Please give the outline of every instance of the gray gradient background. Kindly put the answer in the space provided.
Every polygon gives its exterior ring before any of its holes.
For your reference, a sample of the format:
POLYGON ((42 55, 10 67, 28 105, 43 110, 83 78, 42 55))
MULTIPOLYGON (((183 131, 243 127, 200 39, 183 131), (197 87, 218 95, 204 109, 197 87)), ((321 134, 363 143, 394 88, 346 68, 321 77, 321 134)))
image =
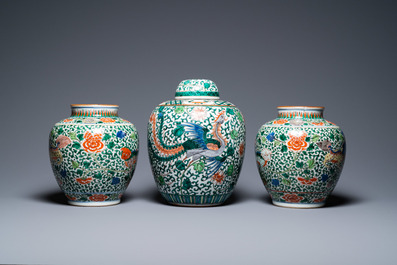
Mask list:
POLYGON ((393 1, 179 1, 0 1, 0 98, 2 111, 0 167, 0 263, 161 264, 331 264, 397 264, 396 247, 397 201, 395 104, 397 76, 397 2, 393 1), (214 80, 220 89, 221 98, 235 103, 246 117, 247 135, 246 157, 235 193, 226 205, 213 208, 188 208, 168 206, 158 195, 150 169, 146 145, 146 125, 151 111, 158 103, 172 98, 179 81, 188 78, 206 78, 214 80), (341 126, 347 137, 348 149, 344 172, 326 208, 309 210, 286 209, 272 206, 257 173, 254 154, 254 138, 261 124, 276 117, 277 105, 325 105, 325 117, 341 126), (66 205, 50 169, 47 136, 53 124, 69 115, 71 103, 104 103, 120 105, 120 116, 134 122, 140 134, 140 152, 136 172, 121 205, 102 208, 80 208, 66 205))

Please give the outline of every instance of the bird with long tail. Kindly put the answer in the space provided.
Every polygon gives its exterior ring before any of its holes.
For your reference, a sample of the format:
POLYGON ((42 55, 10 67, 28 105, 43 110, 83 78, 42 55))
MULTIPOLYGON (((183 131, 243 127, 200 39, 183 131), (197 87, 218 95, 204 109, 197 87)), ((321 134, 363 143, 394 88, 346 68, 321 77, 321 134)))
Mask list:
POLYGON ((192 149, 186 150, 186 158, 192 158, 192 159, 188 166, 195 161, 201 158, 201 157, 205 157, 206 162, 207 174, 208 178, 212 177, 219 169, 222 165, 225 159, 219 156, 224 152, 227 144, 227 140, 222 137, 221 132, 221 125, 225 122, 226 118, 225 111, 222 111, 217 117, 214 122, 213 128, 214 128, 213 132, 216 140, 219 141, 219 147, 218 147, 212 143, 208 143, 208 140, 206 136, 206 130, 203 126, 188 122, 182 123, 181 124, 185 129, 188 138, 194 142, 198 147, 192 149))
POLYGON ((164 162, 176 159, 185 154, 185 159, 192 158, 187 167, 188 167, 195 161, 203 157, 205 157, 207 169, 207 178, 212 177, 219 169, 227 157, 223 157, 219 156, 224 152, 228 141, 222 137, 221 130, 221 125, 225 122, 226 118, 225 110, 220 112, 214 121, 212 133, 215 137, 211 136, 207 137, 209 130, 203 126, 190 122, 181 122, 175 130, 183 130, 189 139, 180 144, 168 145, 162 137, 163 124, 164 115, 160 109, 158 113, 153 113, 150 118, 150 125, 153 137, 153 142, 148 145, 149 150, 152 150, 151 154, 154 158, 164 162), (153 143, 155 148, 151 147, 153 143))

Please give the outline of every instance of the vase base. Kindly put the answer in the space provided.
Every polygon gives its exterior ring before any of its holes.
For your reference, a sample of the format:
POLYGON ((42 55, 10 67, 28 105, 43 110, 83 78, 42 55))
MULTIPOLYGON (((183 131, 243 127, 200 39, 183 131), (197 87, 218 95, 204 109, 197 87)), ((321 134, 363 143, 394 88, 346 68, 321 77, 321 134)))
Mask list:
POLYGON ((95 202, 81 202, 68 200, 68 203, 74 206, 91 207, 96 207, 109 206, 116 205, 120 203, 120 200, 109 201, 95 202))
POLYGON ((230 197, 231 193, 218 195, 186 195, 172 194, 164 193, 160 192, 161 194, 169 204, 180 206, 193 207, 206 207, 217 206, 222 204, 230 197))
POLYGON ((218 206, 222 204, 222 203, 206 204, 186 204, 182 203, 168 202, 169 203, 172 205, 183 207, 194 207, 192 208, 197 207, 197 208, 204 207, 209 207, 218 206))
POLYGON ((273 204, 280 207, 291 208, 308 209, 313 208, 317 208, 322 207, 326 204, 324 203, 326 202, 305 204, 303 203, 288 203, 282 202, 272 201, 273 204))

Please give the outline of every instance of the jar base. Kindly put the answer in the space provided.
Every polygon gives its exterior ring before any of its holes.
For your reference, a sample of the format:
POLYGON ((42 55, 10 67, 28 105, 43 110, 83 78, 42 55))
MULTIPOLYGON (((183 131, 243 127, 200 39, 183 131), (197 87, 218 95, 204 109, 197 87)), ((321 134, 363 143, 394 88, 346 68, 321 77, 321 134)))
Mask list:
POLYGON ((116 205, 120 203, 120 199, 118 200, 111 201, 93 202, 80 202, 68 200, 68 203, 71 205, 75 206, 90 207, 98 207, 109 206, 116 205))
POLYGON ((273 204, 280 207, 291 208, 308 209, 312 208, 316 208, 323 207, 325 204, 325 202, 317 203, 309 203, 311 204, 305 203, 307 204, 299 203, 289 203, 274 201, 272 201, 273 204))
POLYGON ((191 207, 193 208, 208 207, 218 206, 224 203, 205 204, 187 204, 181 203, 167 202, 170 203, 170 204, 175 206, 186 207, 191 207))
POLYGON ((171 194, 160 192, 164 199, 170 204, 180 206, 203 207, 207 207, 220 205, 222 204, 230 197, 231 193, 219 195, 187 195, 171 194))

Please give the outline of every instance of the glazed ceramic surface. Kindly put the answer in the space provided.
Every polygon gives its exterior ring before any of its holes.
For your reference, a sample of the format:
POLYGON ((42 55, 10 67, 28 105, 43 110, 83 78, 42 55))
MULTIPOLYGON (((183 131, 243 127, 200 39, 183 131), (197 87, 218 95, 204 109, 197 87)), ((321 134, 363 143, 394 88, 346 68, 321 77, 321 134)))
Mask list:
POLYGON ((275 205, 288 207, 305 208, 321 207, 337 183, 343 167, 346 149, 345 144, 345 138, 340 128, 333 123, 323 119, 323 107, 298 107, 278 107, 279 114, 278 118, 263 125, 258 132, 256 140, 256 159, 261 178, 275 205))
POLYGON ((56 180, 68 199, 70 204, 82 206, 102 206, 120 203, 120 198, 127 187, 133 175, 137 159, 138 149, 138 136, 134 125, 128 121, 118 117, 118 105, 72 105, 72 116, 56 123, 50 133, 49 144, 50 161, 56 180))
POLYGON ((193 79, 180 82, 176 94, 176 99, 162 103, 151 114, 148 126, 148 148, 153 174, 159 190, 163 197, 172 204, 192 206, 205 206, 221 204, 230 196, 238 179, 244 156, 245 146, 245 130, 244 119, 241 113, 232 103, 220 100, 217 87, 212 81, 201 79, 193 79))

